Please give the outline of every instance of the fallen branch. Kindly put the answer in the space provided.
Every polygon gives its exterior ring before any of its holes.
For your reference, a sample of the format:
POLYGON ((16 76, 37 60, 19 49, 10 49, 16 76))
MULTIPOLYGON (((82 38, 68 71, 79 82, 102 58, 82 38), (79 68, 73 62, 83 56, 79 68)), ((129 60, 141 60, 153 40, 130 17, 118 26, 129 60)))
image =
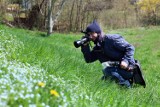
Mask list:
POLYGON ((7 21, 3 20, 2 23, 8 26, 13 28, 14 26, 10 23, 7 21))

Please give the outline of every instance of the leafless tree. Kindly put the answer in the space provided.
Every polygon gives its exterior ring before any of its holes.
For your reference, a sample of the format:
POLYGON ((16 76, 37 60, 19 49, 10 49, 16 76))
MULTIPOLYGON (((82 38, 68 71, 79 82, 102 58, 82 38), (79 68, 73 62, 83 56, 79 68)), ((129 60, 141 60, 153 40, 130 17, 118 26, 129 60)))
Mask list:
POLYGON ((56 0, 51 0, 53 1, 49 0, 48 1, 48 29, 47 36, 49 36, 53 31, 54 24, 56 23, 59 16, 60 15, 64 5, 67 0, 62 0, 59 6, 58 10, 54 16, 52 13, 52 9, 54 4, 56 0))

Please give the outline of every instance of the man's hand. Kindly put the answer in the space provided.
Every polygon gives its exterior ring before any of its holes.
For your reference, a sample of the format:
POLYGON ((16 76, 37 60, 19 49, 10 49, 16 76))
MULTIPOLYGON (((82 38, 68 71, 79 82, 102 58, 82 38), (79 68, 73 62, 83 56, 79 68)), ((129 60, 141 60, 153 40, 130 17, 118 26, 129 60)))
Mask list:
MULTIPOLYGON (((84 35, 84 37, 83 35, 81 39, 88 38, 88 39, 90 38, 86 35, 84 35)), ((89 43, 89 39, 87 42, 82 45, 83 46, 87 46, 89 43)))
POLYGON ((133 70, 133 66, 128 66, 128 63, 124 62, 126 61, 121 61, 120 67, 123 69, 128 70, 126 71, 130 71, 133 70))
POLYGON ((128 67, 128 63, 124 62, 126 61, 121 61, 120 67, 123 69, 127 69, 128 67))

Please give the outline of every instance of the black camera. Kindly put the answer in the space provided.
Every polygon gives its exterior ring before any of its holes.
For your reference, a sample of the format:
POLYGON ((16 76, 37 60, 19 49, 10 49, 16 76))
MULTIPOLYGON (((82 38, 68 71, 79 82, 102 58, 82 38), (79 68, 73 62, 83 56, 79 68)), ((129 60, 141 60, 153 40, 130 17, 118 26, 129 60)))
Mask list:
POLYGON ((77 49, 78 48, 88 42, 89 42, 89 38, 87 37, 85 37, 80 40, 78 40, 74 41, 74 45, 77 49))

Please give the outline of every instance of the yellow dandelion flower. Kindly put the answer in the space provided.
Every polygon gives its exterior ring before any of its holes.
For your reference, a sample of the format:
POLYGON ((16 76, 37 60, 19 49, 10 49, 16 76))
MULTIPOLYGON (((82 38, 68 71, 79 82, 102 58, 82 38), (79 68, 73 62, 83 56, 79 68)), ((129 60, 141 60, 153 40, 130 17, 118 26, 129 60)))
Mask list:
POLYGON ((40 83, 39 81, 38 86, 43 87, 45 86, 45 83, 41 82, 40 83))
POLYGON ((58 97, 59 97, 59 95, 57 91, 55 90, 50 90, 50 94, 55 96, 58 97))

